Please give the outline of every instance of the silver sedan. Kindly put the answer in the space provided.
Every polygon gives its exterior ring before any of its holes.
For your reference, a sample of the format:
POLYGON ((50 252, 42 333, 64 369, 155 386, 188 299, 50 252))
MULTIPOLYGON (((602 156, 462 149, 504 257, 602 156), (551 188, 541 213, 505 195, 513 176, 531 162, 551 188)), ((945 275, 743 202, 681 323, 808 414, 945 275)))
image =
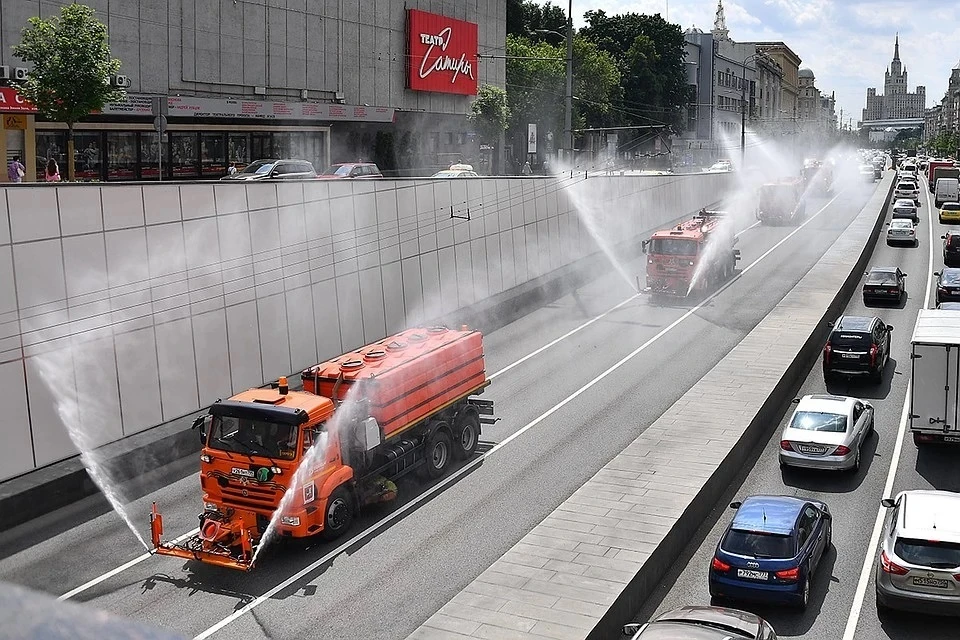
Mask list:
POLYGON ((787 466, 831 470, 858 470, 860 465, 862 445, 874 428, 874 408, 869 402, 846 396, 820 395, 807 395, 795 401, 798 405, 781 436, 779 459, 781 467, 787 466))

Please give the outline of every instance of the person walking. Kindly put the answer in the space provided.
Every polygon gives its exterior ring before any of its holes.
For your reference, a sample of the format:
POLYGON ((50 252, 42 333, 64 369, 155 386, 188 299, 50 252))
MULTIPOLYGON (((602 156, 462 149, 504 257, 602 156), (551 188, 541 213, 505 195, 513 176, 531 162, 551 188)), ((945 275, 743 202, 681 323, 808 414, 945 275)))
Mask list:
POLYGON ((16 155, 8 166, 8 177, 11 183, 21 183, 24 175, 25 175, 25 167, 20 161, 20 156, 16 155))
POLYGON ((45 173, 45 178, 46 182, 57 182, 61 181, 58 165, 54 157, 50 157, 47 163, 45 173))

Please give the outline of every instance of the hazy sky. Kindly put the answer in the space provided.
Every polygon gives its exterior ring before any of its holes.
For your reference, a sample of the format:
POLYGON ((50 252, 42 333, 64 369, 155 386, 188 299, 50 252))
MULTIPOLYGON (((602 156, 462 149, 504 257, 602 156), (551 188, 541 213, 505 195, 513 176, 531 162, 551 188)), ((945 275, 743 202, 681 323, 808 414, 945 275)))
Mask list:
MULTIPOLYGON (((927 108, 943 98, 950 72, 960 57, 960 40, 957 36, 958 4, 944 0, 870 0, 724 0, 727 26, 734 41, 782 40, 802 58, 801 66, 814 70, 817 88, 825 93, 836 92, 838 116, 842 106, 844 121, 852 115, 854 127, 862 115, 867 87, 876 87, 879 93, 883 93, 883 74, 892 59, 895 33, 899 30, 901 59, 908 71, 909 90, 914 91, 917 84, 926 86, 927 108)), ((665 13, 670 21, 680 24, 684 30, 694 25, 707 32, 712 28, 717 5, 717 0, 573 0, 575 26, 582 26, 584 11, 600 8, 609 14, 626 12, 665 13)), ((566 10, 568 0, 552 0, 566 10)))

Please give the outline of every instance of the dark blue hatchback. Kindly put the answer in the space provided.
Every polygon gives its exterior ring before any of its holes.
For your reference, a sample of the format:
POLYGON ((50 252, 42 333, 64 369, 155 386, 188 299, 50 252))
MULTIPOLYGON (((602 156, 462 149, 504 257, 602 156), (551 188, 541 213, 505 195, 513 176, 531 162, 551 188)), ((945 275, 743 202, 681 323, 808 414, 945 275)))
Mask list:
POLYGON ((795 605, 805 610, 809 602, 811 580, 822 557, 831 544, 832 517, 826 504, 820 501, 786 496, 751 496, 741 503, 735 502, 730 505, 737 512, 718 544, 709 572, 709 594, 716 599, 745 600, 795 605))

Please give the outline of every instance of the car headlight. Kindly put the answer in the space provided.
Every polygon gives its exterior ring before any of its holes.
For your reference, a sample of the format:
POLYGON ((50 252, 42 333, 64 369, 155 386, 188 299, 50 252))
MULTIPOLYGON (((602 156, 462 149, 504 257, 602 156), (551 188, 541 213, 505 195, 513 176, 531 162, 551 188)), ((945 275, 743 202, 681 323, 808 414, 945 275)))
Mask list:
POLYGON ((300 525, 300 518, 292 516, 281 516, 280 523, 285 526, 289 526, 296 527, 300 525))

